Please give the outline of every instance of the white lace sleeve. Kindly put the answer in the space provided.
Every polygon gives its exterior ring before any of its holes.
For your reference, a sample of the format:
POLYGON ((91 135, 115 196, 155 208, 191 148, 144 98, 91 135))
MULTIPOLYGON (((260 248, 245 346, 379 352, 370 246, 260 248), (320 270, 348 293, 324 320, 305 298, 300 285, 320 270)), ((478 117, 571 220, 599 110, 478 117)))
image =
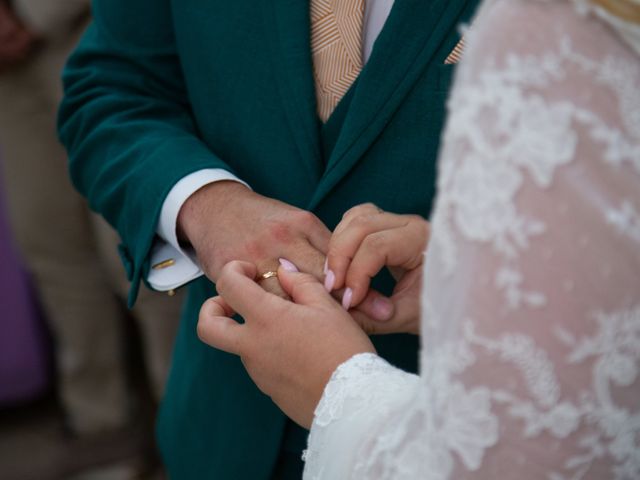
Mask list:
POLYGON ((356 356, 336 370, 319 405, 310 438, 305 479, 610 479, 640 479, 640 57, 606 25, 592 17, 579 15, 569 1, 498 0, 484 6, 469 37, 450 103, 450 113, 440 165, 439 193, 425 268, 420 378, 400 372, 373 355, 356 356))

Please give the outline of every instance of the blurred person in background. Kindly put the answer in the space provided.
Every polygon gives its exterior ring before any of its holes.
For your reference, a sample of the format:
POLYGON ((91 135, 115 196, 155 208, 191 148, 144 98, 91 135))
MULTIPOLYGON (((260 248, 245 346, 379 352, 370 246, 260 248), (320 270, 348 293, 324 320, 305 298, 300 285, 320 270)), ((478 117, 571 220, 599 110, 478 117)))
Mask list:
MULTIPOLYGON (((63 64, 89 19, 91 3, 87 0, 0 0, 0 145, 4 153, 4 182, 2 186, 7 199, 11 227, 34 280, 54 337, 60 394, 69 430, 79 439, 118 438, 130 431, 134 423, 131 387, 127 381, 122 328, 126 314, 122 305, 130 273, 123 270, 117 254, 117 234, 98 217, 92 217, 85 202, 72 188, 68 177, 66 156, 55 135, 55 116, 61 95, 60 76, 63 64)), ((181 296, 172 298, 145 290, 133 313, 138 323, 150 385, 156 400, 162 395, 181 304, 181 296)))

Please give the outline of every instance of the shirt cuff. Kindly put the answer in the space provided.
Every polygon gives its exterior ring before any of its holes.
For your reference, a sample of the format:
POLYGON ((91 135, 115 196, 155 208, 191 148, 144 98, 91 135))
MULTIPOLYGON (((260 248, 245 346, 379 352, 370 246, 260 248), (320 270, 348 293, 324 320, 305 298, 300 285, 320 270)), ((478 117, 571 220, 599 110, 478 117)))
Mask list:
POLYGON ((186 200, 198 190, 206 185, 220 181, 236 181, 250 188, 247 184, 226 170, 222 169, 203 169, 188 175, 176 183, 167 196, 162 206, 160 217, 156 231, 159 237, 153 244, 151 254, 151 268, 147 280, 150 286, 155 290, 166 291, 175 289, 197 278, 203 274, 193 250, 182 247, 179 243, 176 231, 178 215, 186 200))

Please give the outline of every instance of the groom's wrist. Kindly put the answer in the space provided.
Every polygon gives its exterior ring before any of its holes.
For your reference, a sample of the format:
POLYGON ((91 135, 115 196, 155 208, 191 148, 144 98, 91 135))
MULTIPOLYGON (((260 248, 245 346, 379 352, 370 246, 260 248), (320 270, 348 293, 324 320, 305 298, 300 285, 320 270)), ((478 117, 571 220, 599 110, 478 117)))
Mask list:
POLYGON ((205 185, 192 194, 183 204, 178 214, 176 228, 178 239, 182 244, 197 246, 199 238, 203 236, 206 229, 213 223, 217 223, 216 219, 223 215, 227 206, 232 202, 237 201, 240 196, 252 193, 250 189, 241 183, 231 180, 224 180, 205 185))

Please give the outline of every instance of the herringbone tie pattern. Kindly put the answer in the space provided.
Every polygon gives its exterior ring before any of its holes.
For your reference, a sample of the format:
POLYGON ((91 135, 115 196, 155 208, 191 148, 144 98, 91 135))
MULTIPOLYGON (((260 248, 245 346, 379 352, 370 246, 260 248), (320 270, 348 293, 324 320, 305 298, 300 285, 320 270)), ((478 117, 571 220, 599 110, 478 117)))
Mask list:
POLYGON ((362 55, 364 7, 364 0, 311 0, 311 45, 314 69, 314 74, 319 116, 323 122, 327 120, 340 100, 358 76, 363 66, 362 55))

